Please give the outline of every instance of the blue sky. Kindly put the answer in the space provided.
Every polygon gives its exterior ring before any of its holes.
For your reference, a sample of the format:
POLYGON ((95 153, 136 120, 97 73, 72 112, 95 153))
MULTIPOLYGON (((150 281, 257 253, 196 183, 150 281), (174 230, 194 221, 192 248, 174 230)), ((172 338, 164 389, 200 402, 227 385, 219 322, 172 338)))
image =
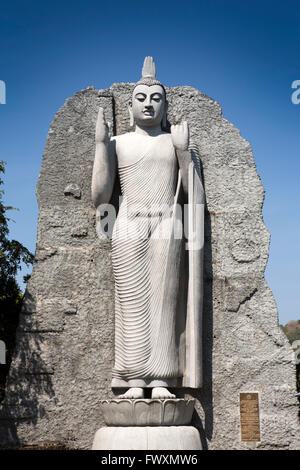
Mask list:
POLYGON ((34 252, 37 223, 37 207, 35 191, 44 146, 50 122, 58 109, 75 92, 92 85, 96 88, 105 88, 118 81, 137 81, 144 56, 151 55, 155 58, 159 78, 166 86, 189 85, 199 89, 219 102, 223 109, 224 116, 240 129, 241 135, 251 142, 258 171, 266 191, 263 213, 265 222, 271 234, 271 246, 266 278, 277 300, 280 323, 300 318, 299 292, 300 250, 299 245, 300 223, 299 216, 300 134, 299 130, 300 106, 292 103, 292 82, 300 79, 300 36, 299 32, 300 2, 291 0, 285 2, 265 0, 239 1, 231 0, 146 2, 96 1, 29 1, 2 2, 0 14, 0 79, 5 81, 7 89, 7 103, 0 106, 0 159, 8 162, 5 180, 5 202, 20 209, 12 214, 15 222, 10 224, 11 235, 34 252))

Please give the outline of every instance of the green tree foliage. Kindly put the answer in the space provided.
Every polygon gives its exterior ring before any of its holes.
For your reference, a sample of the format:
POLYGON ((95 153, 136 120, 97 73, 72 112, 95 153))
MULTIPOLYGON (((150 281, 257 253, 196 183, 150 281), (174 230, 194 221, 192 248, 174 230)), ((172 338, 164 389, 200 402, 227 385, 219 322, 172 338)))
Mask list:
POLYGON ((16 276, 23 263, 28 266, 32 264, 34 258, 30 251, 17 241, 8 239, 9 233, 8 223, 10 219, 6 213, 14 208, 3 205, 3 181, 1 176, 5 171, 5 163, 0 160, 0 340, 4 341, 6 346, 6 365, 0 365, 0 402, 3 397, 5 382, 12 356, 15 340, 15 335, 22 299, 22 293, 16 281, 16 276))
POLYGON ((295 320, 290 320, 285 326, 281 325, 280 326, 286 335, 288 339, 291 344, 295 341, 298 340, 300 340, 300 320, 294 321, 295 320))
MULTIPOLYGON (((300 338, 300 320, 294 321, 296 320, 291 320, 285 325, 280 325, 281 329, 283 330, 287 337, 291 345, 292 344, 298 340, 299 342, 300 338)), ((297 389, 300 394, 300 363, 296 360, 297 366, 296 364, 297 384, 297 389)), ((300 415, 300 410, 299 412, 299 417, 300 415)), ((299 397, 299 401, 300 403, 300 399, 299 397)))

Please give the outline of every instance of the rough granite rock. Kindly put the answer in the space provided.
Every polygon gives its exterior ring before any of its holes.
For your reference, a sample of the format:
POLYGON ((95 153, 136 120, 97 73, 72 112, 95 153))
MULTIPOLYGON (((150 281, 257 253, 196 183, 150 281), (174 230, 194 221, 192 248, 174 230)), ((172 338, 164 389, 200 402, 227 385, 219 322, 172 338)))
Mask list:
MULTIPOLYGON (((118 83, 107 90, 95 90, 91 87, 73 95, 56 114, 50 128, 37 187, 39 215, 35 265, 26 292, 17 334, 16 348, 7 383, 6 396, 0 411, 0 441, 2 447, 16 447, 58 442, 70 448, 90 449, 96 430, 104 424, 99 405, 100 400, 114 397, 110 387, 114 347, 114 290, 109 241, 97 238, 95 210, 90 197, 91 176, 94 154, 94 132, 98 107, 102 106, 115 135, 129 131, 127 108, 133 84, 118 83)), ((181 390, 180 396, 194 396, 197 400, 197 411, 192 424, 199 428, 203 449, 300 449, 294 356, 287 340, 279 328, 276 304, 264 278, 270 238, 262 217, 264 190, 256 169, 250 145, 233 125, 222 116, 220 105, 199 91, 189 87, 166 88, 169 105, 168 118, 172 124, 186 118, 190 127, 192 149, 196 158, 200 155, 207 202, 205 226, 205 268, 204 341, 204 386, 200 391, 181 390), (259 392, 261 441, 257 443, 241 442, 239 407, 239 392, 259 392)))

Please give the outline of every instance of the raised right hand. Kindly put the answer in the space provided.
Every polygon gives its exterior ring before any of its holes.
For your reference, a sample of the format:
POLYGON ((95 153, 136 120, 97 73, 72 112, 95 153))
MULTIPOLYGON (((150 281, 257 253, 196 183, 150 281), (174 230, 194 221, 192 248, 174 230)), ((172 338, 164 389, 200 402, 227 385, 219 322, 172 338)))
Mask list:
POLYGON ((103 108, 101 106, 99 109, 96 126, 96 132, 95 136, 96 144, 99 143, 103 143, 107 144, 108 143, 110 138, 109 133, 109 126, 105 119, 104 112, 103 108))
POLYGON ((189 145, 189 130, 188 125, 186 121, 183 121, 183 122, 177 125, 172 125, 171 128, 171 136, 174 147, 179 150, 187 150, 189 145))

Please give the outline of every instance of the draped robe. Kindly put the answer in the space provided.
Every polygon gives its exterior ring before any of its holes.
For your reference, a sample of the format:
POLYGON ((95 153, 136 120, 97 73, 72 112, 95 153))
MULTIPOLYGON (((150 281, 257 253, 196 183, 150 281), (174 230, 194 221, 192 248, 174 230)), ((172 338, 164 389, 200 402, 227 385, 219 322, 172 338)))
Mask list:
POLYGON ((112 234, 112 260, 115 283, 115 362, 112 374, 112 387, 152 387, 157 386, 174 387, 178 386, 199 387, 202 381, 202 362, 201 358, 202 344, 201 324, 203 287, 202 277, 203 251, 203 190, 200 178, 191 162, 188 171, 188 222, 189 234, 197 235, 189 238, 188 252, 186 248, 186 241, 180 229, 183 215, 179 204, 182 193, 182 182, 176 152, 169 137, 169 145, 164 155, 158 156, 157 143, 150 139, 141 156, 133 163, 118 167, 121 190, 123 198, 112 234))

